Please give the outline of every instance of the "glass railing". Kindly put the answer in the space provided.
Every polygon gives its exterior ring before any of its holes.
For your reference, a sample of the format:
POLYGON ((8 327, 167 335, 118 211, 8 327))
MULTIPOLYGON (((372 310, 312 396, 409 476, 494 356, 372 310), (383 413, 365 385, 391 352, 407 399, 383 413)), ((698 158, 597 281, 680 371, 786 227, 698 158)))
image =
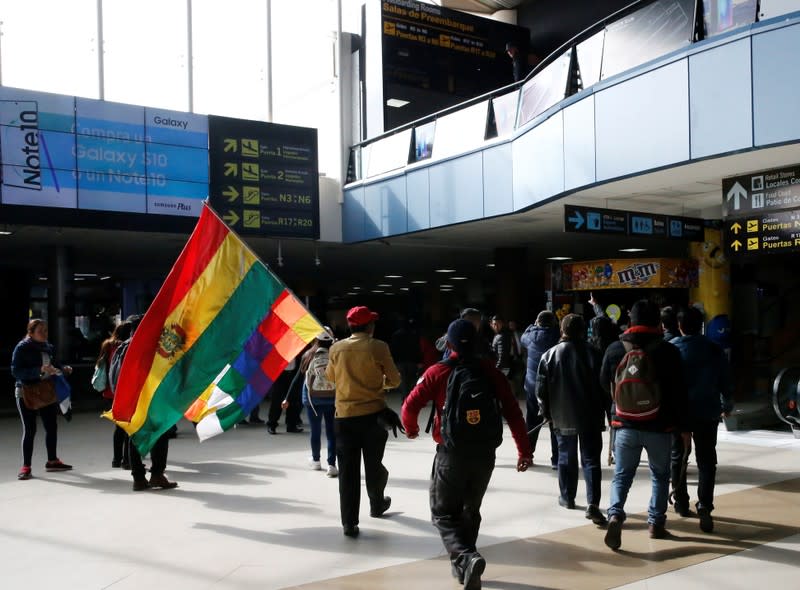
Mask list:
POLYGON ((492 140, 501 139, 530 124, 565 99, 599 82, 702 40, 752 24, 758 20, 758 0, 639 0, 616 12, 581 32, 557 49, 535 67, 525 79, 437 112, 355 145, 351 148, 347 179, 348 183, 379 176, 419 162, 443 159, 479 148, 492 140))

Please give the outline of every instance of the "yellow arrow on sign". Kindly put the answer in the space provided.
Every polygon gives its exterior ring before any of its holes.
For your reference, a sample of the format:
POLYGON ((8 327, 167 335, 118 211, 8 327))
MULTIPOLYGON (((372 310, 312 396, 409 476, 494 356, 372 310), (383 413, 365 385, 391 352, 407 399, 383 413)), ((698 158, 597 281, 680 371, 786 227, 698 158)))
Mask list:
POLYGON ((224 176, 237 176, 238 172, 238 164, 228 162, 224 164, 224 176))
POLYGON ((738 235, 739 231, 743 228, 742 227, 738 222, 735 222, 730 228, 733 233, 738 235))
POLYGON ((239 197, 239 193, 234 186, 228 185, 227 190, 223 191, 222 194, 223 196, 228 197, 228 202, 233 202, 239 197))
POLYGON ((240 219, 238 215, 233 211, 229 209, 228 213, 223 216, 224 221, 231 226, 235 226, 240 219))
POLYGON ((237 152, 237 139, 225 138, 224 141, 224 152, 237 152))
POLYGON ((737 253, 742 246, 742 244, 740 241, 736 240, 731 244, 731 245, 737 253))

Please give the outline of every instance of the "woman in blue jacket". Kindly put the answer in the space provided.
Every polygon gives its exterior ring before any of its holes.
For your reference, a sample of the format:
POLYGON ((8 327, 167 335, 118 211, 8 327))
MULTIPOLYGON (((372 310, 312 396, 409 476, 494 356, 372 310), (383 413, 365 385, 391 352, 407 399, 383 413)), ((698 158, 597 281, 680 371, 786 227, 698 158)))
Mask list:
POLYGON ((38 409, 32 409, 26 406, 23 397, 23 385, 34 384, 51 380, 58 375, 72 373, 72 368, 66 365, 61 366, 55 361, 54 348, 48 341, 48 325, 43 319, 32 319, 28 324, 26 337, 17 344, 12 354, 11 371, 16 380, 15 393, 17 407, 21 418, 23 431, 22 442, 23 463, 18 475, 18 480, 26 480, 32 477, 31 469, 34 439, 36 434, 36 416, 40 417, 45 430, 45 441, 48 459, 45 465, 45 471, 64 471, 72 469, 71 465, 64 464, 57 456, 57 418, 59 411, 58 404, 54 396, 53 402, 38 409))

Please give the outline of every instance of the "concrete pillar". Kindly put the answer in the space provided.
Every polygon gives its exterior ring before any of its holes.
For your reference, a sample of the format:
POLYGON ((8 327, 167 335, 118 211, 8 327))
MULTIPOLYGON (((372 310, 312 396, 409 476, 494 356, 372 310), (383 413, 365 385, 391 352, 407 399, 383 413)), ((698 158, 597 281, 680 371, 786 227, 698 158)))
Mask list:
POLYGON ((51 259, 48 274, 49 291, 48 296, 48 310, 49 338, 51 342, 55 344, 58 357, 65 363, 73 358, 73 344, 71 340, 71 334, 74 323, 73 271, 72 266, 71 253, 67 247, 59 245, 54 249, 51 259))

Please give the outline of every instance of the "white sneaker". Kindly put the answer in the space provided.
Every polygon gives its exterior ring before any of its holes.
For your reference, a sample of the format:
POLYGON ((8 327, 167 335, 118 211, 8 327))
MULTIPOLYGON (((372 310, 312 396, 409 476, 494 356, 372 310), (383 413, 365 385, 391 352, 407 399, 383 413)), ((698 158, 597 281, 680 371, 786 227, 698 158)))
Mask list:
POLYGON ((320 460, 314 460, 313 458, 309 458, 309 464, 312 470, 314 470, 318 471, 322 469, 320 460))
POLYGON ((334 465, 329 465, 326 473, 327 477, 334 478, 338 476, 339 472, 336 466, 334 465))

